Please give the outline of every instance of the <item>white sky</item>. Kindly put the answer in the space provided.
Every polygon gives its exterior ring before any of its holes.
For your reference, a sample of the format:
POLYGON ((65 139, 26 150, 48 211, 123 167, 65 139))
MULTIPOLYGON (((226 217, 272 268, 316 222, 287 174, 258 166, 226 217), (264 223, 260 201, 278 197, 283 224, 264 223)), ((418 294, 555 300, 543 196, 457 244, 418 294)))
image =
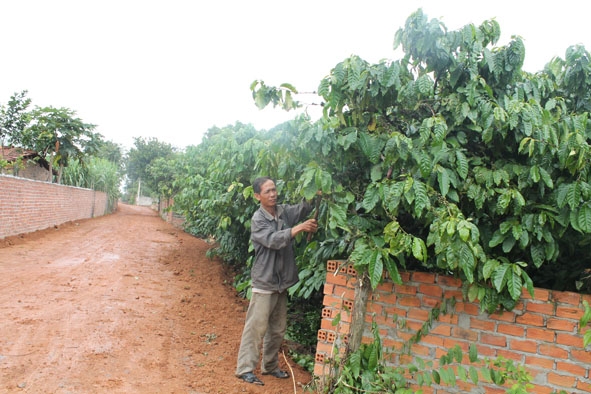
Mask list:
POLYGON ((383 58, 398 59, 400 54, 393 51, 393 36, 411 13, 421 7, 429 19, 438 18, 450 29, 494 18, 500 23, 502 37, 498 45, 505 45, 513 34, 522 36, 526 46, 525 71, 538 72, 554 56, 563 56, 570 45, 582 44, 591 52, 590 2, 586 0, 564 0, 557 2, 450 0, 297 0, 293 1, 267 0, 1 0, 0 8, 0 104, 6 104, 13 93, 28 90, 33 105, 71 108, 83 121, 98 125, 96 130, 106 138, 127 148, 133 145, 133 137, 156 138, 180 148, 199 143, 204 133, 212 126, 222 127, 240 121, 264 130, 296 116, 278 109, 257 110, 248 87, 257 78, 270 85, 292 82, 299 91, 313 91, 336 64, 355 53, 373 64, 383 58))

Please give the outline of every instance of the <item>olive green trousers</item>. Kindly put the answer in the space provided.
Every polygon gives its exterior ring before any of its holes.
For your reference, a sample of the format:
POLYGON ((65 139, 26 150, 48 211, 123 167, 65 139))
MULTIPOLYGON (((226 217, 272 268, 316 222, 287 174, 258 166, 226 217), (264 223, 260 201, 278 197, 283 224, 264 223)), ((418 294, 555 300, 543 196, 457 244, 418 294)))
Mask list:
POLYGON ((242 335, 237 364, 236 375, 239 376, 248 372, 254 372, 260 360, 262 347, 261 373, 270 373, 276 371, 279 367, 278 353, 285 334, 287 321, 287 290, 281 293, 263 294, 253 292, 250 302, 242 335))

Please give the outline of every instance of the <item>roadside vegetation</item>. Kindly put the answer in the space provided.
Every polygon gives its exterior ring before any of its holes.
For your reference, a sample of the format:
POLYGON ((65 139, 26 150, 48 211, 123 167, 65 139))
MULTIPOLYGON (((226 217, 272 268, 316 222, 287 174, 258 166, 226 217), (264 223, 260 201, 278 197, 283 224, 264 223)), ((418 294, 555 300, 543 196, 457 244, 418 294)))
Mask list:
MULTIPOLYGON (((479 301, 484 311, 512 310, 525 288, 532 293, 534 287, 585 293, 591 292, 591 172, 591 122, 591 54, 578 44, 566 49, 565 58, 550 58, 544 69, 532 74, 522 70, 526 46, 518 36, 499 46, 501 27, 493 20, 451 31, 418 9, 395 34, 395 47, 404 50, 403 57, 372 64, 354 55, 336 64, 318 83, 317 94, 323 99, 323 117, 316 121, 302 114, 269 130, 259 130, 242 123, 209 129, 200 144, 179 151, 159 140, 138 138, 124 160, 109 161, 115 146, 97 143, 91 126, 80 123, 79 136, 87 136, 85 149, 64 152, 53 147, 70 145, 65 141, 49 138, 43 146, 30 144, 28 137, 9 134, 27 104, 24 94, 14 96, 3 110, 3 137, 49 155, 58 167, 68 167, 63 179, 73 183, 83 178, 95 185, 115 182, 82 172, 116 163, 115 174, 127 173, 126 190, 132 197, 140 186, 156 198, 174 198, 174 210, 185 217, 187 232, 213 241, 209 254, 220 258, 235 270, 235 287, 245 296, 249 296, 249 275, 254 253, 249 243, 250 218, 256 208, 251 181, 261 175, 275 177, 282 202, 293 203, 322 191, 319 213, 320 231, 310 240, 299 238, 296 245, 301 281, 290 290, 292 316, 289 334, 302 365, 312 366, 327 259, 344 259, 353 263, 362 280, 374 289, 386 273, 399 284, 402 270, 422 270, 456 276, 463 281, 466 299, 479 301), (90 161, 78 156, 79 151, 97 158, 90 161)), ((376 355, 380 353, 375 346, 349 359, 351 378, 327 389, 332 393, 360 392, 367 387, 350 388, 378 378, 376 355), (370 380, 361 376, 368 362, 376 366, 370 380)), ((254 103, 261 109, 271 104, 289 110, 308 105, 300 100, 297 88, 288 83, 275 87, 256 80, 251 85, 254 103)), ((56 110, 33 110, 29 131, 43 135, 43 117, 54 114, 56 110)), ((504 365, 503 369, 524 384, 528 381, 517 367, 504 365)), ((70 111, 57 110, 60 115, 73 117, 70 111)), ((526 392, 522 384, 512 392, 526 392)), ((457 357, 450 349, 449 363, 457 357)))

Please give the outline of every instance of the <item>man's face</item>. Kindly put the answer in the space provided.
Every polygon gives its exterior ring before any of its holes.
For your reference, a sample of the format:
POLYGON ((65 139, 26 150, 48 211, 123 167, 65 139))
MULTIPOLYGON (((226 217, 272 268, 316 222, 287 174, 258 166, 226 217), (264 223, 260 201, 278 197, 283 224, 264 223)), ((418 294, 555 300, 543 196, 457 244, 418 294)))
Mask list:
POLYGON ((272 213, 273 213, 277 203, 277 192, 275 184, 272 180, 267 180, 261 187, 261 192, 254 194, 255 198, 260 202, 263 208, 272 213))

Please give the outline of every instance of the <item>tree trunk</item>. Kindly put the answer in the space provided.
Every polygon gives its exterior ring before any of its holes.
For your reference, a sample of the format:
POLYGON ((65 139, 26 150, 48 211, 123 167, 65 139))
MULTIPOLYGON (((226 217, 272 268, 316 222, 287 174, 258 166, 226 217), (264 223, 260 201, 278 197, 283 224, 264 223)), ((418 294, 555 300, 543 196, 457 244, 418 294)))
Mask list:
POLYGON ((352 318, 350 330, 349 349, 350 353, 357 351, 361 345, 362 340, 365 327, 365 318, 368 300, 371 293, 371 288, 370 281, 366 273, 365 273, 357 277, 357 282, 355 286, 355 296, 352 313, 352 318))

